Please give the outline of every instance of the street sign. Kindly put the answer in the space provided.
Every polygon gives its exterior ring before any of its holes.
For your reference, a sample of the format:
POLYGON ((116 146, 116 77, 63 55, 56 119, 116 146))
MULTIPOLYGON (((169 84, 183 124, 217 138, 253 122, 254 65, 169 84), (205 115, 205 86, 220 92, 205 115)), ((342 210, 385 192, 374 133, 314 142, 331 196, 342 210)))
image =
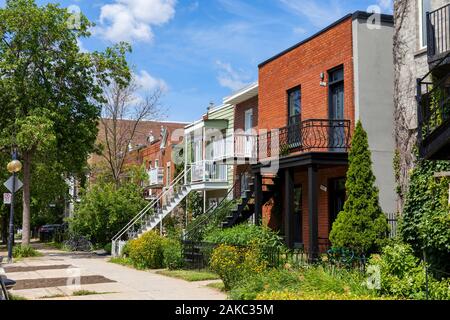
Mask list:
POLYGON ((11 200, 12 194, 10 193, 4 193, 3 196, 3 200, 4 204, 11 204, 11 200))
POLYGON ((18 178, 16 175, 15 180, 15 190, 13 191, 13 176, 11 176, 4 184, 5 187, 11 192, 16 192, 22 188, 23 184, 18 178))

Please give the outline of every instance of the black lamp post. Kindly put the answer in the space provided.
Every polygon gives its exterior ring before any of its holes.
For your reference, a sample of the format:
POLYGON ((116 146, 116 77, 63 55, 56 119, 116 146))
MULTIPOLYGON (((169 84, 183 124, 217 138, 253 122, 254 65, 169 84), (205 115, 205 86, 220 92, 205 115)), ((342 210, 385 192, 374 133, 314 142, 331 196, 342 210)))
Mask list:
POLYGON ((10 212, 9 230, 8 249, 8 262, 12 264, 12 251, 14 236, 14 200, 16 188, 16 176, 18 172, 22 169, 22 165, 20 161, 17 160, 17 152, 13 151, 12 157, 12 161, 8 163, 7 168, 8 171, 13 174, 12 187, 11 197, 10 212))

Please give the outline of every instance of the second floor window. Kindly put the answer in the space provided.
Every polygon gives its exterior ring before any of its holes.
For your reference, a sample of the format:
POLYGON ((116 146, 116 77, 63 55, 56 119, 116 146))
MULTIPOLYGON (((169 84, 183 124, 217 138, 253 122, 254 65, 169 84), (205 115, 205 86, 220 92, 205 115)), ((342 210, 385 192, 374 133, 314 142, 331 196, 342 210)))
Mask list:
POLYGON ((288 124, 289 126, 294 125, 300 123, 301 119, 301 90, 300 86, 295 88, 288 91, 288 124))

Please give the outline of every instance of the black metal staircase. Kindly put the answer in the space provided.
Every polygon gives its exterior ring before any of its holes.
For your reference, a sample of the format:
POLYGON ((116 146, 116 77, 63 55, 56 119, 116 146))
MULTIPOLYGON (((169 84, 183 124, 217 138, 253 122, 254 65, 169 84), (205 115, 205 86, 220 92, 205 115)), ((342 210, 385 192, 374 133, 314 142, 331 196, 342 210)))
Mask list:
POLYGON ((222 224, 222 228, 230 228, 246 221, 255 213, 254 192, 254 185, 253 181, 249 182, 247 187, 248 189, 243 191, 241 198, 241 203, 236 206, 230 213, 226 218, 226 219, 222 224))

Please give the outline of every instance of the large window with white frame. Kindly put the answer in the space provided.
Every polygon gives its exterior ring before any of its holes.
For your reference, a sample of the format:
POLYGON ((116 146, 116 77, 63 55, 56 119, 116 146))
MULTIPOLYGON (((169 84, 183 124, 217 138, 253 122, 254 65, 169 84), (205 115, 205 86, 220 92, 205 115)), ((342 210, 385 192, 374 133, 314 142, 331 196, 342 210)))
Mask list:
POLYGON ((427 12, 431 12, 431 0, 418 0, 418 9, 419 35, 419 43, 420 49, 426 48, 427 46, 427 12))

